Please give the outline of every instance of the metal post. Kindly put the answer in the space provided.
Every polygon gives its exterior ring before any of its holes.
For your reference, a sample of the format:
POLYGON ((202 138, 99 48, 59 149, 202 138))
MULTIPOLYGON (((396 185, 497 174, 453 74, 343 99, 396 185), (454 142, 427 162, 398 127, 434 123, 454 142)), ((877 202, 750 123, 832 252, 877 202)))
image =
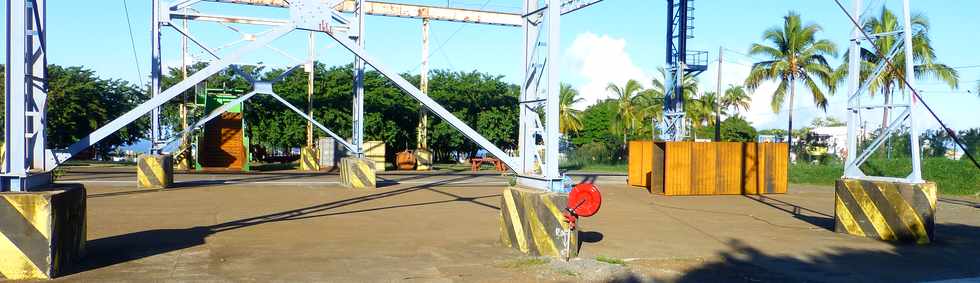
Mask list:
MULTIPOLYGON (((912 89, 907 89, 910 112, 909 116, 910 138, 910 145, 912 161, 912 171, 908 178, 911 182, 918 183, 922 183, 921 172, 921 161, 919 137, 919 127, 917 124, 916 106, 917 102, 915 95, 912 95, 912 89)), ((913 50, 912 39, 911 14, 909 0, 903 0, 904 27, 904 31, 903 35, 904 39, 905 57, 905 78, 908 83, 909 88, 915 88, 916 84, 916 80, 914 72, 913 50)))
MULTIPOLYGON (((848 129, 847 147, 844 177, 858 177, 864 175, 853 165, 859 152, 857 147, 858 143, 857 131, 860 123, 860 101, 861 93, 859 92, 860 86, 860 68, 861 32, 858 26, 853 26, 850 41, 848 64, 848 89, 847 93, 848 97, 847 121, 848 129)), ((854 0, 852 15, 854 21, 860 23, 860 18, 862 6, 862 0, 854 0)))
MULTIPOLYGON (((534 73, 531 68, 534 68, 533 56, 535 40, 531 35, 538 28, 528 18, 524 18, 522 22, 523 40, 523 46, 522 50, 523 60, 522 68, 523 74, 518 112, 519 116, 518 156, 519 160, 520 168, 512 168, 520 174, 526 174, 531 173, 525 168, 532 168, 533 157, 532 154, 534 146, 534 137, 528 119, 533 113, 525 103, 533 98, 534 92, 532 90, 534 86, 531 82, 534 73)), ((522 14, 527 14, 537 9, 537 1, 524 1, 522 14)))
MULTIPOLYGON (((424 94, 428 95, 429 49, 429 28, 430 20, 427 18, 422 18, 422 57, 420 71, 420 89, 424 94)), ((419 111, 420 117, 417 129, 417 149, 428 149, 427 143, 428 115, 427 111, 424 107, 420 107, 419 111)))
POLYGON ((46 38, 46 0, 34 0, 32 10, 28 9, 27 24, 34 33, 31 40, 27 40, 29 55, 29 66, 27 77, 30 81, 27 96, 28 107, 26 108, 27 112, 26 128, 28 135, 27 147, 27 160, 29 168, 38 171, 45 169, 46 133, 46 101, 48 86, 47 77, 46 38))
POLYGON ((7 43, 6 47, 7 53, 5 80, 5 140, 4 171, 9 178, 5 178, 3 186, 13 191, 22 191, 21 182, 26 175, 25 118, 25 109, 27 88, 26 71, 26 61, 28 57, 27 44, 26 21, 24 17, 28 17, 27 1, 21 0, 7 0, 7 43))
MULTIPOLYGON (((353 118, 353 126, 352 139, 358 157, 363 157, 363 107, 364 85, 364 71, 365 67, 364 62, 361 58, 355 56, 354 66, 355 78, 354 87, 353 118)), ((356 26, 357 30, 355 36, 355 42, 358 48, 364 49, 364 19, 365 21, 364 0, 357 0, 355 3, 355 13, 357 20, 356 26)))
MULTIPOLYGON (((307 95, 307 112, 310 117, 313 117, 313 100, 312 98, 314 90, 315 55, 314 45, 315 43, 314 34, 311 30, 309 33, 309 60, 305 67, 308 74, 307 95)), ((307 125, 306 134, 307 139, 306 146, 308 147, 313 146, 313 125, 312 121, 308 121, 307 125)))
MULTIPOLYGON (((187 59, 188 49, 188 40, 186 36, 180 36, 181 44, 181 74, 182 80, 187 78, 187 67, 188 63, 187 59)), ((187 120, 187 110, 186 106, 188 99, 186 92, 182 96, 182 102, 180 106, 181 123, 182 129, 186 129, 188 125, 187 120)), ((189 32, 188 19, 183 19, 182 24, 183 30, 189 32)), ((184 9, 185 14, 188 9, 184 9)))
MULTIPOLYGON (((161 5, 159 0, 152 0, 151 7, 151 58, 151 80, 150 89, 151 97, 155 97, 160 94, 161 58, 160 36, 161 38, 159 18, 161 5)), ((160 126, 159 122, 160 108, 156 106, 151 113, 151 131, 150 138, 151 146, 149 152, 151 154, 158 154, 158 147, 160 131, 160 126)))
POLYGON ((717 77, 715 109, 716 114, 715 121, 715 134, 714 141, 721 141, 721 104, 723 95, 722 90, 722 76, 723 54, 723 47, 719 47, 718 68, 717 77))
POLYGON ((548 33, 547 52, 549 61, 547 63, 547 93, 545 107, 545 153, 543 158, 545 166, 544 177, 552 181, 561 179, 559 168, 558 160, 560 133, 559 128, 560 74, 560 65, 556 62, 560 56, 560 26, 561 6, 562 0, 549 0, 547 12, 547 27, 548 33))

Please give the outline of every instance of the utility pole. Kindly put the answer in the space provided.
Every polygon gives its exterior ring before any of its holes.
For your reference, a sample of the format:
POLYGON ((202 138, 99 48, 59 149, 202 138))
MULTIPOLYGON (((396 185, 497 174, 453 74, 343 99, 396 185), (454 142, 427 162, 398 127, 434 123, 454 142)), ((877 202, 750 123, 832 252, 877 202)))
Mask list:
MULTIPOLYGON (((180 147, 177 168, 184 170, 189 170, 191 166, 190 158, 191 156, 189 148, 190 138, 188 134, 181 135, 180 147)), ((182 100, 179 106, 179 111, 181 127, 182 132, 187 130, 188 124, 187 118, 188 110, 187 106, 188 102, 188 95, 186 91, 182 95, 182 100)), ((187 65, 188 41, 186 36, 181 36, 181 70, 182 80, 187 80, 187 65)), ((188 32, 188 20, 184 19, 182 22, 183 29, 188 32)), ((187 9, 183 9, 183 12, 187 13, 187 9)))
MULTIPOLYGON (((311 30, 309 33, 309 60, 305 66, 308 74, 307 80, 308 78, 307 104, 308 108, 307 115, 313 118, 313 100, 312 98, 314 90, 315 53, 314 46, 315 43, 314 34, 311 30)), ((307 139, 306 146, 309 147, 313 146, 313 125, 311 120, 307 120, 307 124, 306 135, 307 139)))
POLYGON ((715 137, 714 139, 716 142, 721 141, 721 118, 720 120, 721 111, 720 111, 723 93, 722 92, 722 76, 723 54, 723 47, 719 46, 717 81, 716 93, 715 110, 716 114, 715 119, 715 137))
MULTIPOLYGON (((161 60, 161 54, 160 37, 161 37, 159 16, 160 4, 160 0, 153 0, 151 3, 152 8, 151 31, 151 79, 150 90, 151 98, 158 96, 160 92, 161 60)), ((152 109, 151 117, 150 154, 159 154, 158 149, 159 144, 160 126, 159 121, 161 108, 157 107, 152 109)))
MULTIPOLYGON (((428 74, 429 70, 428 66, 429 56, 429 18, 422 18, 422 57, 420 71, 420 89, 423 94, 428 94, 428 74)), ((428 116, 427 110, 423 107, 419 108, 420 118, 417 130, 417 149, 422 150, 427 149, 427 138, 428 116)))

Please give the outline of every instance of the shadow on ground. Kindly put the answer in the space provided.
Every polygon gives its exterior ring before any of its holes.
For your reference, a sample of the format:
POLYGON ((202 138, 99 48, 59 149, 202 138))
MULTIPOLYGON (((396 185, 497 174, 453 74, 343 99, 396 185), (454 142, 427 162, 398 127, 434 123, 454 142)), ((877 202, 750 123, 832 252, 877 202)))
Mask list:
MULTIPOLYGON (((427 184, 397 189, 285 211, 231 221, 214 225, 180 229, 162 229, 142 231, 87 241, 86 255, 80 264, 68 273, 73 274, 166 253, 204 244, 206 237, 218 233, 268 223, 305 219, 400 208, 411 207, 453 202, 465 202, 499 211, 499 207, 478 201, 487 198, 499 198, 500 194, 483 195, 474 197, 465 197, 434 188, 469 178, 469 175, 456 178, 438 181, 427 184), (452 198, 447 200, 403 204, 348 211, 333 211, 339 208, 351 205, 404 194, 426 189, 452 198)), ((102 197, 122 194, 164 192, 176 190, 198 188, 203 186, 195 185, 163 190, 150 190, 93 195, 89 197, 102 197)))
POLYGON ((887 251, 875 251, 841 248, 808 256, 804 259, 799 257, 769 255, 738 240, 733 239, 726 242, 731 250, 718 254, 721 259, 686 272, 677 282, 919 282, 978 277, 980 272, 980 231, 978 227, 954 224, 941 224, 936 227, 936 241, 928 245, 897 244, 887 251))

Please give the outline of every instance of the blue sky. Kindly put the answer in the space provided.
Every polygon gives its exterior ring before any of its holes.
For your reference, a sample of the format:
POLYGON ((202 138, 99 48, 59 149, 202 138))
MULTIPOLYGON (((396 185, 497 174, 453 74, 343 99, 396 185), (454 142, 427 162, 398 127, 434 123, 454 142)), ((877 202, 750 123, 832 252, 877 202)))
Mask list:
MULTIPOLYGON (((666 3, 661 0, 608 0, 562 18, 562 80, 576 86, 590 102, 607 97, 604 86, 610 82, 620 84, 631 78, 647 82, 663 64, 666 3)), ((134 58, 122 0, 95 1, 48 1, 49 62, 62 65, 83 65, 96 71, 100 76, 125 79, 134 82, 146 81, 149 70, 149 0, 127 0, 138 60, 134 58)), ((843 52, 850 30, 850 23, 831 0, 788 1, 784 0, 695 0, 695 38, 689 41, 690 49, 710 51, 711 60, 716 62, 719 46, 728 49, 722 75, 724 84, 741 82, 754 59, 744 55, 751 43, 758 42, 764 29, 781 24, 781 17, 791 10, 800 11, 805 22, 819 23, 825 30, 818 36, 835 41, 843 52)), ((932 23, 931 36, 940 61, 958 68, 963 84, 956 91, 930 80, 920 82, 924 98, 954 128, 980 127, 980 120, 973 110, 980 106, 980 95, 966 93, 966 89, 975 89, 980 76, 980 57, 976 47, 980 38, 979 0, 948 0, 938 1, 912 0, 913 11, 925 13, 932 23)), ((438 22, 433 22, 430 35, 431 69, 475 70, 504 76, 507 81, 516 83, 521 71, 521 32, 519 28, 438 22)), ((421 21, 416 19, 368 17, 366 30, 367 50, 391 68, 400 72, 417 73, 421 52, 421 21)), ((750 112, 744 114, 759 128, 785 127, 786 113, 774 113, 769 107, 769 94, 765 86, 753 95, 755 101, 750 112)), ((198 6, 203 13, 223 13, 275 18, 288 17, 286 9, 248 7, 204 2, 198 6)), ((214 23, 192 23, 190 30, 213 48, 237 40, 241 35, 214 23)), ((319 34, 316 50, 318 60, 330 65, 349 64, 353 56, 319 34)), ((453 6, 514 11, 521 6, 521 0, 448 0, 453 6)), ((307 56, 307 35, 303 32, 294 32, 273 45, 299 59, 307 56)), ((165 29, 163 49, 165 66, 177 66, 180 61, 178 33, 165 29)), ((292 60, 271 50, 265 50, 259 54, 245 58, 242 63, 262 62, 270 66, 280 67, 293 64, 292 60)), ((802 92, 796 106, 798 125, 824 115, 802 92)), ((843 92, 832 97, 827 115, 843 118, 845 104, 843 92)), ((710 69, 700 76, 702 87, 711 90, 715 88, 717 63, 712 63, 710 69)), ((901 0, 866 1, 875 13, 885 3, 894 10, 900 11, 901 0)), ((414 1, 402 0, 397 2, 446 5, 447 1, 414 1)), ((201 59, 207 58, 200 49, 192 48, 190 54, 201 59)), ((929 118, 922 118, 923 126, 935 127, 936 123, 929 118)), ((262 29, 243 27, 243 32, 256 32, 262 29)), ((879 121, 873 114, 868 120, 872 123, 879 121)))

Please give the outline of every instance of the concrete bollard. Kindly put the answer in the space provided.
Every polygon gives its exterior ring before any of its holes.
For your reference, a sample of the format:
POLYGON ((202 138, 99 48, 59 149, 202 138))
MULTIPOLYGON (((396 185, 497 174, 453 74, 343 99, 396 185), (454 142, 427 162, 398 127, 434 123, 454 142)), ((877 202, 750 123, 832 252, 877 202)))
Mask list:
POLYGON ((142 155, 138 157, 137 168, 138 188, 153 189, 161 189, 170 187, 173 183, 173 157, 167 153, 162 155, 142 155))
POLYGON ((559 193, 516 187, 507 187, 502 194, 499 219, 501 240, 504 245, 534 256, 547 256, 565 259, 577 256, 578 250, 578 230, 573 230, 565 220, 563 212, 567 204, 568 195, 559 193))
POLYGON ((933 239, 937 198, 937 189, 935 183, 929 182, 918 184, 913 184, 884 181, 873 181, 850 179, 841 179, 836 182, 835 209, 835 232, 867 237, 886 241, 911 242, 922 244, 930 243, 933 239))
POLYGON ((340 165, 340 176, 341 184, 346 187, 357 189, 376 188, 377 182, 376 184, 375 162, 366 158, 347 157, 342 159, 340 165))
POLYGON ((86 240, 86 192, 82 185, 64 185, 56 190, 33 192, 16 192, 0 193, 0 280, 39 279, 49 279, 65 274, 71 265, 77 262, 84 252, 86 240))

